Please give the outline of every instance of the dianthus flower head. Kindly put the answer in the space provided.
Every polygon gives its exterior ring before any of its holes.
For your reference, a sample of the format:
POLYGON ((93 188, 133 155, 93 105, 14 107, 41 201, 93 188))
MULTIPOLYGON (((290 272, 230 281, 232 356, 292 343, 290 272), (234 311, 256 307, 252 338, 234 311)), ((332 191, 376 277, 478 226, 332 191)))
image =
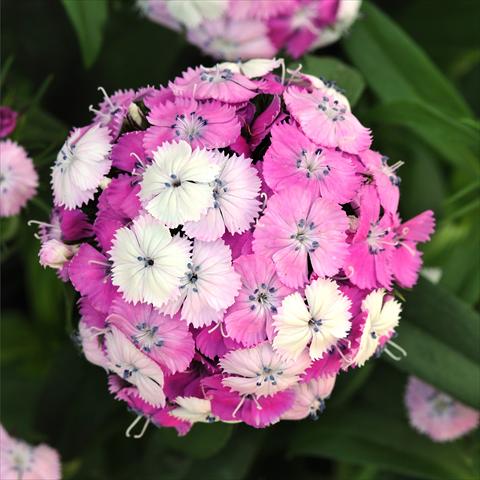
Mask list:
MULTIPOLYGON (((107 371, 109 391, 136 415, 126 430, 127 437, 140 438, 149 425, 172 428, 184 436, 196 422, 243 423, 262 429, 282 420, 320 417, 338 376, 383 353, 399 361, 406 352, 394 337, 402 307, 395 297, 393 287, 414 287, 423 260, 418 245, 429 240, 435 225, 431 210, 404 222, 399 215, 399 164, 370 149, 372 133, 357 120, 346 98, 331 81, 287 69, 280 58, 228 62, 190 68, 165 86, 122 91, 104 99, 91 124, 72 131, 53 168, 54 209, 48 222, 39 222, 40 262, 56 269, 62 280, 70 282, 79 295, 78 339, 86 359, 107 371)), ((203 29, 203 21, 220 22, 226 13, 242 21, 268 22, 297 13, 299 36, 287 32, 299 46, 312 30, 327 28, 340 2, 317 3, 290 1, 257 3, 258 11, 247 2, 235 1, 227 9, 207 8, 207 2, 186 2, 182 8, 161 2, 150 7, 180 28, 203 29), (322 19, 308 20, 311 12, 321 12, 322 19)))
POLYGON ((405 397, 405 402, 410 423, 418 431, 428 436, 433 440, 437 442, 445 442, 455 440, 467 434, 479 426, 480 414, 478 411, 464 405, 447 394, 440 391, 415 377, 409 377, 405 397))
POLYGON ((17 214, 35 194, 38 186, 38 175, 34 168, 32 160, 28 156, 23 147, 10 140, 0 140, 0 217, 9 217, 17 214))

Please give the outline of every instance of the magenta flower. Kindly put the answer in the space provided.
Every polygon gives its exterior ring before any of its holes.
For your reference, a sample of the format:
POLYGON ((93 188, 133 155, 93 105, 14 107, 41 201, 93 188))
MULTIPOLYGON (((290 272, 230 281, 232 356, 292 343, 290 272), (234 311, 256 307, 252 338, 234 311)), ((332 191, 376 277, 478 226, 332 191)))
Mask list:
POLYGON ((165 141, 183 140, 187 142, 194 148, 199 147, 216 148, 228 146, 236 140, 240 134, 240 124, 233 108, 214 101, 200 103, 193 99, 179 98, 174 102, 168 101, 163 104, 153 107, 147 118, 153 126, 148 129, 144 138, 144 146, 147 151, 153 151, 165 141))
POLYGON ((322 198, 318 198, 309 190, 304 190, 296 187, 284 191, 271 197, 268 202, 265 214, 260 220, 254 233, 253 249, 256 254, 266 256, 273 259, 279 276, 283 283, 293 288, 303 287, 308 278, 308 260, 312 265, 313 271, 322 277, 335 275, 342 266, 348 252, 348 246, 346 242, 346 231, 348 227, 348 220, 346 215, 336 203, 322 198), (296 199, 292 204, 291 199, 296 199))
POLYGON ((440 442, 453 441, 467 434, 478 427, 480 418, 480 413, 473 409, 464 405, 448 395, 423 382, 415 377, 409 377, 407 387, 405 398, 405 402, 409 418, 411 425, 421 433, 425 434, 430 437, 433 441, 440 442))
POLYGON ((289 87, 284 94, 284 99, 294 119, 298 122, 308 138, 317 144, 331 148, 339 148, 345 152, 356 154, 368 149, 372 142, 370 130, 364 127, 351 112, 349 105, 341 102, 326 91, 316 89, 310 92, 294 87, 289 87))
POLYGON ((0 217, 7 217, 17 215, 26 204, 36 193, 38 182, 38 175, 31 161, 23 147, 10 140, 0 140, 0 217))
MULTIPOLYGON (((285 68, 285 60, 272 58, 190 68, 166 87, 149 87, 123 92, 106 99, 92 124, 72 132, 58 156, 51 178, 55 202, 49 222, 39 222, 40 262, 55 269, 62 280, 70 282, 79 295, 78 341, 87 360, 108 372, 109 391, 135 414, 125 434, 139 439, 150 425, 172 428, 184 436, 195 423, 242 422, 260 429, 284 419, 318 418, 338 376, 384 353, 397 361, 406 353, 394 337, 403 306, 395 297, 395 287, 413 287, 422 263, 418 245, 429 240, 435 225, 431 210, 403 223, 398 213, 399 195, 398 162, 389 165, 383 156, 369 149, 372 137, 353 115, 347 99, 331 82, 285 68)), ((308 1, 250 2, 167 2, 158 11, 190 31, 204 28, 203 22, 223 22, 224 15, 235 15, 242 21, 266 22, 298 14, 298 29, 287 33, 301 39, 307 23, 298 11, 323 11, 325 28, 314 23, 326 35, 328 22, 342 9, 342 1, 332 0, 314 4, 308 1)))
POLYGON ((360 177, 356 175, 356 171, 354 165, 338 151, 320 147, 312 142, 294 125, 283 123, 273 126, 271 133, 271 144, 265 156, 263 172, 268 185, 273 191, 278 192, 288 187, 293 180, 301 187, 312 190, 314 194, 341 204, 351 201, 360 185, 360 177))
POLYGON ((18 113, 13 110, 9 107, 5 106, 0 106, 0 138, 4 138, 11 134, 15 130, 18 113))
POLYGON ((38 479, 61 480, 61 469, 60 458, 58 452, 52 448, 44 444, 34 447, 28 444, 23 441, 9 436, 1 424, 0 427, 0 478, 6 480, 21 480, 38 479))

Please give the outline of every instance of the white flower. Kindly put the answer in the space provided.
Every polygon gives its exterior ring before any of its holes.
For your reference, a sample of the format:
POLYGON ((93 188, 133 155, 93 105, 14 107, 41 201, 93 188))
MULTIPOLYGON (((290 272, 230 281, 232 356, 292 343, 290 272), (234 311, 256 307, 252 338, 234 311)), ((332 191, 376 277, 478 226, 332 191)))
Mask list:
POLYGON ((241 394, 254 394, 258 396, 270 396, 276 393, 290 388, 298 382, 300 375, 310 366, 310 359, 305 352, 295 360, 287 360, 274 351, 270 343, 266 342, 252 348, 233 350, 227 353, 219 362, 224 372, 235 376, 228 376, 221 381, 224 385, 241 394))
POLYGON ((52 239, 42 244, 39 254, 39 262, 44 267, 48 267, 61 270, 67 262, 75 255, 79 248, 79 245, 69 245, 56 239, 52 239))
POLYGON ((67 139, 57 156, 56 162, 52 168, 52 182, 55 204, 69 209, 73 209, 82 205, 92 199, 104 176, 109 172, 111 165, 109 154, 112 146, 108 128, 95 125, 88 128, 75 129, 67 139))
POLYGON ((334 387, 336 376, 314 379, 306 383, 298 383, 293 388, 295 395, 295 400, 293 406, 286 412, 282 415, 281 419, 292 420, 299 420, 309 416, 314 419, 318 418, 319 413, 322 413, 325 407, 325 399, 329 397, 334 387))
POLYGON ((213 20, 218 18, 225 12, 228 7, 228 0, 167 0, 166 4, 168 12, 174 19, 188 28, 192 28, 196 27, 205 20, 213 20))
POLYGON ((366 361, 376 352, 380 339, 384 336, 391 333, 399 323, 401 308, 401 304, 392 298, 383 303, 385 289, 377 289, 369 294, 362 302, 362 311, 367 313, 358 351, 352 361, 359 366, 363 366, 366 361))
POLYGON ((193 246, 193 252, 191 261, 184 265, 185 272, 181 279, 180 296, 164 306, 161 310, 164 314, 173 315, 181 309, 181 317, 196 328, 223 320, 224 311, 232 304, 241 287, 240 275, 233 269, 230 249, 221 238, 213 242, 204 242, 196 240, 193 246))
POLYGON ((106 352, 108 357, 108 368, 125 380, 137 387, 140 397, 146 402, 156 407, 161 407, 165 406, 165 395, 163 391, 164 377, 161 367, 148 357, 143 354, 118 330, 114 327, 113 326, 105 335, 106 352))
POLYGON ((179 419, 193 423, 201 422, 202 423, 212 423, 218 421, 218 417, 214 416, 211 410, 211 404, 210 400, 191 396, 189 397, 178 397, 174 400, 179 406, 171 411, 170 414, 179 419))
POLYGON ((257 198, 259 194, 261 183, 256 170, 252 165, 250 159, 236 155, 229 156, 219 153, 214 158, 215 163, 219 165, 221 169, 219 174, 214 183, 213 191, 214 205, 196 222, 187 222, 184 226, 185 233, 190 237, 206 241, 211 241, 221 237, 227 229, 232 234, 245 232, 258 214, 260 203, 257 198))
POLYGON ((180 280, 185 270, 185 265, 189 262, 190 256, 189 251, 191 246, 189 241, 177 235, 172 238, 169 230, 150 215, 146 214, 136 218, 131 227, 124 227, 118 230, 113 241, 111 250, 108 252, 113 263, 112 272, 112 283, 118 287, 126 300, 135 303, 142 301, 158 307, 179 295, 180 280))
POLYGON ((341 293, 335 281, 324 279, 317 279, 307 286, 305 292, 308 308, 301 295, 297 292, 288 296, 284 299, 277 315, 273 316, 276 335, 273 341, 274 348, 289 358, 296 359, 310 342, 310 358, 318 359, 341 339, 346 337, 351 327, 349 310, 351 303, 349 299, 341 293))
POLYGON ((212 161, 213 153, 197 148, 192 151, 191 146, 183 140, 178 143, 165 143, 156 150, 153 155, 153 163, 145 170, 141 184, 140 197, 145 208, 152 216, 165 223, 169 228, 174 228, 188 221, 197 221, 213 204, 212 183, 219 172, 220 167, 212 161))

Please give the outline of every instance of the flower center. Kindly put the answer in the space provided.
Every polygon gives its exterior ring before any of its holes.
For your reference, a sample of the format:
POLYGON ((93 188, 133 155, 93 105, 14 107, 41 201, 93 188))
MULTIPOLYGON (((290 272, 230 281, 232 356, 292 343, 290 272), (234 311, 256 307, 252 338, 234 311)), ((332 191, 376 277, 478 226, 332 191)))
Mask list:
POLYGON ((320 327, 323 323, 324 322, 320 319, 317 319, 311 318, 308 323, 310 327, 311 328, 312 328, 314 332, 318 332, 320 331, 320 327))
POLYGON ((177 115, 175 124, 171 126, 175 131, 176 136, 184 140, 188 141, 192 141, 200 137, 203 129, 207 124, 209 122, 201 116, 198 115, 194 112, 192 112, 187 116, 184 114, 177 115))
POLYGON ((154 259, 147 257, 138 256, 137 259, 139 261, 144 263, 144 267, 147 268, 153 266, 155 262, 154 263, 154 259))
POLYGON ((136 328, 140 332, 132 336, 132 340, 137 346, 140 345, 141 349, 146 352, 149 353, 154 346, 159 347, 163 346, 164 343, 162 339, 157 338, 158 326, 151 326, 144 322, 143 323, 137 324, 136 328))
POLYGON ((200 75, 200 80, 210 83, 219 83, 231 80, 233 77, 233 72, 229 69, 222 69, 217 66, 210 69, 204 69, 200 75))
POLYGON ((318 420, 319 416, 325 409, 325 402, 322 398, 318 397, 316 397, 313 402, 310 406, 310 412, 309 414, 312 420, 318 420))
POLYGON ((277 313, 276 301, 275 288, 270 286, 265 283, 261 283, 253 292, 248 298, 250 302, 250 309, 253 311, 257 309, 257 308, 264 311, 269 310, 273 313, 277 313))
POLYGON ((220 199, 222 198, 223 194, 227 192, 228 188, 224 182, 218 178, 214 181, 213 195, 214 199, 214 208, 218 208, 220 207, 219 200, 220 199))
POLYGON ((324 96, 321 101, 318 105, 318 109, 324 113, 332 122, 342 121, 346 120, 344 114, 345 114, 347 110, 345 106, 341 104, 338 100, 330 100, 328 96, 324 96))
POLYGON ((383 228, 377 223, 372 223, 369 231, 367 237, 367 241, 369 253, 374 254, 384 251, 383 242, 383 238, 390 232, 383 228))
POLYGON ((401 182, 401 178, 395 173, 404 163, 403 161, 399 161, 392 165, 388 165, 387 161, 390 159, 384 155, 381 160, 382 164, 381 170, 389 179, 392 185, 398 186, 401 182))
POLYGON ((259 387, 266 383, 270 383, 274 386, 277 385, 277 377, 283 375, 283 370, 277 369, 273 369, 268 366, 263 366, 262 371, 256 374, 257 378, 256 386, 259 387))
POLYGON ((330 173, 330 167, 325 164, 325 157, 321 148, 317 148, 314 152, 310 151, 302 150, 299 158, 297 159, 296 164, 297 169, 303 169, 305 172, 307 178, 311 178, 312 176, 320 180, 326 176, 330 173))
POLYGON ((309 222, 304 219, 300 219, 296 226, 297 228, 296 232, 289 237, 296 242, 295 250, 297 251, 302 248, 306 249, 311 253, 315 251, 319 246, 319 242, 312 239, 316 226, 313 222, 309 222))
POLYGON ((170 176, 171 182, 165 182, 164 186, 168 188, 171 187, 176 188, 180 187, 182 183, 180 179, 178 178, 176 174, 171 174, 170 176))
POLYGON ((447 416, 452 414, 455 403, 452 398, 445 394, 438 392, 434 392, 429 399, 434 414, 440 416, 447 416))
POLYGON ((197 282, 199 278, 198 274, 200 270, 200 266, 195 266, 191 263, 186 264, 189 271, 185 272, 185 277, 183 278, 184 282, 180 287, 180 289, 182 289, 188 286, 192 287, 193 292, 197 293, 198 291, 197 282))

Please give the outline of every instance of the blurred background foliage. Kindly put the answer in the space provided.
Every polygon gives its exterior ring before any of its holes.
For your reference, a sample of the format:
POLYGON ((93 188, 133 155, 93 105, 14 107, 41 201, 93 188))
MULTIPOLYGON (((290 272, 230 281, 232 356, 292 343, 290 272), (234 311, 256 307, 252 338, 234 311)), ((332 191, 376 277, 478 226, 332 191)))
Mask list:
POLYGON ((48 171, 70 127, 81 126, 91 119, 87 106, 100 100, 98 85, 109 91, 165 83, 190 65, 213 63, 176 34, 141 18, 130 0, 2 0, 1 10, 1 103, 20 111, 21 117, 13 138, 28 149, 42 178, 39 194, 18 217, 1 221, 2 285, 1 351, 1 421, 12 434, 32 442, 45 441, 61 451, 65 479, 191 479, 227 480, 283 478, 349 480, 443 479, 479 479, 480 432, 449 444, 436 444, 410 429, 403 404, 406 377, 413 373, 473 407, 480 408, 480 322, 477 312, 480 297, 479 254, 480 228, 479 125, 480 103, 480 2, 476 0, 418 0, 365 2, 361 17, 348 36, 338 44, 301 59, 305 71, 337 81, 354 105, 356 113, 375 133, 374 147, 394 160, 403 160, 401 212, 404 219, 430 208, 437 214, 437 234, 424 251, 425 266, 441 274, 438 286, 423 278, 413 292, 400 292, 407 300, 397 340, 409 353, 400 363, 383 358, 369 362, 365 368, 341 375, 326 410, 318 421, 284 422, 262 431, 230 425, 196 426, 186 438, 177 438, 175 432, 151 428, 141 440, 126 439, 123 432, 134 417, 108 394, 104 371, 84 361, 75 343, 76 312, 73 291, 58 280, 52 270, 43 270, 37 263, 38 242, 26 223, 28 219, 47 220, 51 202, 48 171))

